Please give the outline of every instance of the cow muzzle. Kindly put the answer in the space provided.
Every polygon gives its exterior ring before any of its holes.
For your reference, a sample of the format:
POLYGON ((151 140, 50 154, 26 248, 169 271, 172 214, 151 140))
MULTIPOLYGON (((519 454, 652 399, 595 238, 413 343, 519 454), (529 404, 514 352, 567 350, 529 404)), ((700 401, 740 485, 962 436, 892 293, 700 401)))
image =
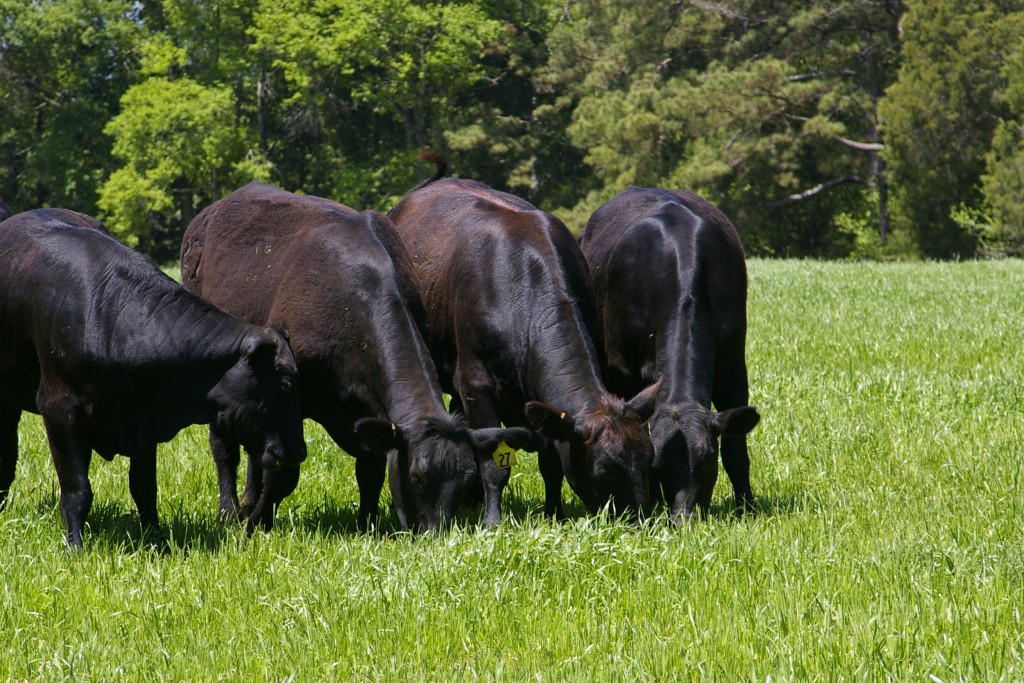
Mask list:
POLYGON ((297 467, 307 458, 307 450, 304 443, 302 446, 286 456, 283 448, 278 443, 271 443, 266 446, 261 459, 261 463, 264 468, 273 471, 277 471, 287 467, 297 467))

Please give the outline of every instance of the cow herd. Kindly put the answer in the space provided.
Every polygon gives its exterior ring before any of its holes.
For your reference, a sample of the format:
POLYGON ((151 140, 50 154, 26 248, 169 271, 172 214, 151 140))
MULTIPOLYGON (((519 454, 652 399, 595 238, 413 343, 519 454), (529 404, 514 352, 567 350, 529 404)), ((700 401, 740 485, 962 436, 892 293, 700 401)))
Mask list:
POLYGON ((205 208, 188 226, 181 247, 181 286, 141 255, 120 243, 96 220, 68 210, 41 208, 0 221, 0 507, 15 479, 20 412, 41 414, 58 479, 68 545, 77 549, 93 497, 88 475, 91 454, 130 456, 129 488, 146 532, 157 531, 155 448, 189 424, 209 424, 222 517, 270 529, 275 510, 296 485, 306 452, 301 420, 314 419, 355 462, 361 530, 376 525, 385 480, 402 527, 435 531, 453 518, 460 502, 483 502, 482 523, 497 524, 515 450, 536 452, 545 488, 544 513, 563 519, 562 478, 588 509, 642 519, 662 499, 677 523, 708 507, 717 476, 719 451, 740 512, 753 507, 746 436, 760 418, 748 401, 745 349, 747 284, 743 251, 736 230, 719 210, 692 192, 629 188, 597 210, 578 241, 560 220, 517 197, 474 181, 445 177, 445 163, 436 157, 438 172, 408 193, 386 216, 260 184, 249 184, 205 208), (241 501, 236 480, 243 449, 248 463, 241 501))

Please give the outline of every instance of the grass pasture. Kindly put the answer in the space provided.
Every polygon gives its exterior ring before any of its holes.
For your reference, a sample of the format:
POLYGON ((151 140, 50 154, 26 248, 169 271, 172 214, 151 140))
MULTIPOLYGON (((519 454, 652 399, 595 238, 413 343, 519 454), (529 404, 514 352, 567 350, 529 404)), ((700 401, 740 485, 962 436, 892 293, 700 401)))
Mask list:
POLYGON ((506 681, 826 680, 1007 681, 1024 679, 1024 261, 952 264, 842 264, 796 261, 750 261, 748 361, 754 402, 764 417, 750 439, 758 516, 738 521, 728 512, 732 493, 723 472, 709 518, 680 529, 657 517, 639 531, 596 517, 556 525, 538 516, 544 497, 534 458, 522 455, 506 500, 506 522, 497 530, 480 530, 468 516, 461 527, 439 537, 355 533, 356 494, 352 464, 315 425, 306 424, 311 454, 298 489, 281 510, 275 532, 253 538, 215 520, 215 475, 202 428, 191 428, 160 448, 160 513, 170 542, 163 552, 141 545, 127 483, 127 460, 93 460, 92 479, 96 497, 83 552, 69 557, 63 549, 56 481, 39 419, 25 415, 20 430, 21 458, 10 505, 0 518, 0 680, 379 680, 506 681))

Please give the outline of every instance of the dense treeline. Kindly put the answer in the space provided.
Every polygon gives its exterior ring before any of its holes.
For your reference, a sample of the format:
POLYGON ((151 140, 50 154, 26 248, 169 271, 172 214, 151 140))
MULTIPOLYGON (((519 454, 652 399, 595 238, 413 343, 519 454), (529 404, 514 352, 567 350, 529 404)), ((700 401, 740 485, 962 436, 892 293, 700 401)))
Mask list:
POLYGON ((172 257, 189 219, 206 204, 254 178, 333 198, 358 208, 387 209, 428 170, 414 161, 416 151, 427 147, 448 156, 456 173, 520 195, 580 228, 592 209, 629 184, 686 187, 706 195, 732 216, 750 253, 767 255, 960 257, 1018 252, 1024 236, 1024 0, 835 0, 825 4, 784 0, 257 0, 0 0, 0 197, 16 210, 58 205, 100 216, 122 237, 162 261, 172 257))

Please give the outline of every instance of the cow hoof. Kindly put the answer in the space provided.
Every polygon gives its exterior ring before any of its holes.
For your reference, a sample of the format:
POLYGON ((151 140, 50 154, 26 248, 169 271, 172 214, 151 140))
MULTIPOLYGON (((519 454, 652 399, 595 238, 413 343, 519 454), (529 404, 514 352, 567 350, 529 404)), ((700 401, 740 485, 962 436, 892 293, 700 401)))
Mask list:
POLYGON ((733 514, 737 519, 750 518, 755 518, 759 515, 757 509, 752 505, 742 505, 734 507, 733 514))
POLYGON ((235 506, 227 506, 219 508, 218 517, 225 526, 233 526, 242 523, 248 516, 248 512, 246 512, 244 506, 240 508, 235 506))
POLYGON ((152 550, 163 551, 169 549, 170 543, 168 536, 158 527, 146 527, 143 531, 141 542, 142 545, 152 550))
POLYGON ((697 519, 699 515, 696 509, 688 511, 683 510, 675 514, 671 517, 671 521, 677 526, 688 526, 694 523, 697 519))
POLYGON ((751 496, 745 496, 737 499, 736 505, 734 509, 734 515, 738 517, 748 516, 753 517, 757 517, 758 511, 755 505, 755 499, 751 496))

